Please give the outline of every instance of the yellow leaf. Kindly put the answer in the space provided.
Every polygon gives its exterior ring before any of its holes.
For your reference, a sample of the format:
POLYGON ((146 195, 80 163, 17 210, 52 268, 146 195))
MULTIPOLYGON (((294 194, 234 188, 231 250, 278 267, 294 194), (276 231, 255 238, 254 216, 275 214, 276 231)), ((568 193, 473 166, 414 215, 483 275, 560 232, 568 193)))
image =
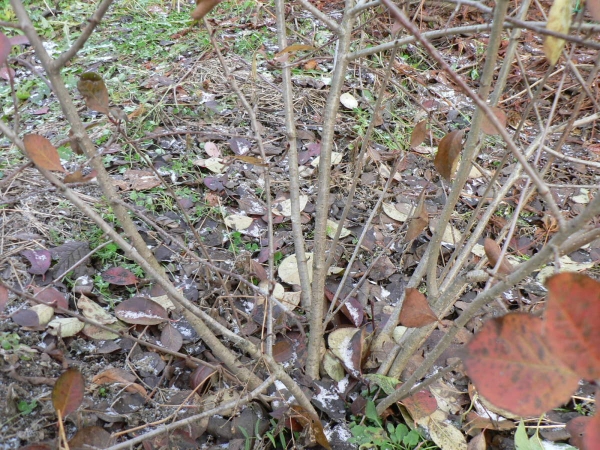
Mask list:
MULTIPOLYGON (((571 4, 571 0, 555 0, 550 10, 546 30, 567 34, 571 24, 572 15, 571 4)), ((551 36, 547 36, 545 39, 543 49, 546 56, 551 64, 556 64, 565 44, 565 40, 551 36)))

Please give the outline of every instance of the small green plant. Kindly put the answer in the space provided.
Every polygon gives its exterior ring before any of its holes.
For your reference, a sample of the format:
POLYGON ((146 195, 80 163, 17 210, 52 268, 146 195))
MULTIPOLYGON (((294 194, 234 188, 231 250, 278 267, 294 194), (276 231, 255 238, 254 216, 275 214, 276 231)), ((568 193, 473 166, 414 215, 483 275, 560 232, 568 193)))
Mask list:
POLYGON ((353 436, 348 442, 358 444, 360 449, 397 450, 410 450, 414 449, 418 446, 423 449, 428 448, 425 444, 425 439, 415 430, 411 430, 404 424, 399 424, 395 426, 389 422, 384 428, 381 418, 377 415, 375 403, 370 399, 366 406, 365 417, 363 423, 353 425, 350 430, 353 436))
POLYGON ((260 250, 260 245, 255 242, 243 242, 243 236, 240 232, 236 231, 229 234, 230 241, 230 245, 229 250, 237 254, 240 250, 244 249, 249 252, 253 253, 260 250))
POLYGON ((113 261, 117 260, 120 256, 118 252, 119 248, 116 244, 110 243, 104 247, 96 252, 95 255, 100 259, 103 264, 113 261))
POLYGON ((264 434, 269 440, 275 449, 280 448, 284 449, 288 448, 288 439, 289 435, 287 435, 286 430, 278 424, 276 420, 272 419, 270 421, 271 425, 271 429, 267 430, 264 434), (280 440, 278 445, 277 438, 280 440))
POLYGON ((280 264, 283 259, 284 256, 282 252, 280 251, 278 251, 274 253, 273 257, 274 261, 274 265, 277 266, 280 264))
POLYGON ((108 299, 112 294, 111 293, 109 289, 110 285, 110 283, 109 283, 102 278, 101 274, 97 274, 94 278, 94 285, 95 287, 98 291, 100 295, 108 299))
POLYGON ((32 354, 38 353, 32 349, 28 346, 20 343, 20 338, 18 334, 14 333, 4 332, 0 332, 0 355, 9 353, 13 353, 17 355, 21 360, 27 361, 32 359, 32 354))
POLYGON ((37 406, 37 401, 35 400, 30 401, 32 402, 28 402, 24 400, 20 400, 17 404, 17 407, 21 415, 28 415, 32 413, 33 411, 37 406))

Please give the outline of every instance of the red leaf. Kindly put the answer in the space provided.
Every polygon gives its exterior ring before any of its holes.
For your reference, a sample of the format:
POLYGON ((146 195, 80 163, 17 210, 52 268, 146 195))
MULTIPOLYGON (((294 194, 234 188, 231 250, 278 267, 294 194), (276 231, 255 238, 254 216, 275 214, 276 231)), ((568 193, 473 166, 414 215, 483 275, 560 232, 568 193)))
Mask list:
POLYGON ((11 48, 12 46, 9 40, 4 33, 0 32, 0 65, 3 65, 7 59, 9 54, 10 54, 11 48))
POLYGON ((161 305, 149 299, 142 297, 133 297, 120 303, 115 309, 116 316, 123 321, 130 324, 151 325, 156 325, 168 320, 168 313, 161 305))
POLYGON ((21 45, 25 44, 29 44, 29 39, 26 35, 22 34, 18 35, 16 35, 9 38, 10 44, 13 46, 21 45))
POLYGON ((552 276, 547 282, 547 287, 549 291, 547 308, 545 313, 546 321, 546 332, 548 345, 559 358, 582 378, 590 380, 600 379, 600 283, 589 277, 578 273, 562 273, 552 276))
POLYGON ((438 145, 438 151, 434 160, 434 165, 442 177, 449 181, 451 181, 458 162, 458 157, 462 149, 462 142, 464 130, 454 130, 442 138, 438 145))
POLYGON ((438 319, 434 312, 431 309, 425 296, 416 289, 412 288, 407 288, 404 303, 403 303, 399 318, 399 323, 404 326, 418 328, 437 321, 438 319))
POLYGON ((82 404, 85 387, 85 382, 81 373, 76 368, 70 368, 60 376, 56 382, 52 391, 52 402, 55 409, 60 415, 63 418, 78 408, 82 404))
POLYGON ((124 286, 136 284, 139 282, 138 278, 130 271, 124 268, 118 267, 114 267, 107 270, 101 274, 102 278, 110 284, 124 286))
POLYGON ((466 347, 467 355, 463 358, 467 373, 481 394, 494 405, 522 416, 539 415, 568 401, 578 386, 579 377, 561 362, 546 345, 547 339, 542 333, 542 320, 537 317, 520 313, 512 313, 503 317, 487 321, 466 347))
POLYGON ((66 172, 60 162, 60 158, 57 150, 50 141, 41 135, 33 134, 27 134, 23 139, 24 147, 28 157, 40 168, 53 171, 66 172))
MULTIPOLYGON (((496 129, 492 124, 487 115, 484 115, 481 127, 482 132, 488 135, 497 135, 500 133, 496 129)), ((500 122, 506 128, 507 119, 506 115, 503 110, 498 107, 491 107, 494 115, 500 122)))
POLYGON ((47 250, 24 250, 21 254, 30 262, 31 266, 27 271, 32 274, 44 275, 50 267, 51 261, 51 253, 47 250))
POLYGON ((600 448, 600 415, 597 410, 596 413, 589 422, 586 428, 584 437, 583 438, 583 450, 596 450, 600 448))
POLYGON ((92 72, 88 72, 81 75, 80 79, 77 84, 77 88, 83 97, 88 107, 93 110, 108 114, 109 98, 108 91, 102 78, 99 74, 92 72))
POLYGON ((402 400, 402 403, 407 409, 411 415, 414 421, 416 421, 431 414, 436 411, 438 406, 436 398, 427 390, 417 392, 413 395, 402 400))
POLYGON ((592 419, 592 417, 586 416, 580 416, 572 419, 566 424, 566 428, 570 435, 569 443, 573 446, 580 449, 583 448, 583 439, 585 432, 586 428, 588 424, 592 419))
POLYGON ((55 307, 55 306, 64 308, 68 310, 68 302, 63 294, 53 287, 40 288, 34 285, 33 289, 35 298, 39 300, 45 304, 55 307))

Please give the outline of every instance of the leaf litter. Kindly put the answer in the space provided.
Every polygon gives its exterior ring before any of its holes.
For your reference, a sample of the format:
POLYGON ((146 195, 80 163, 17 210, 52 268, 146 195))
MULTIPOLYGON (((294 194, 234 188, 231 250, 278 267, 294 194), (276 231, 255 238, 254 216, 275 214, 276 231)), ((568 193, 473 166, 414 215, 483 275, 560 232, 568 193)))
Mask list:
MULTIPOLYGON (((250 139, 235 137, 230 138, 229 134, 245 135, 246 131, 226 98, 229 88, 224 82, 216 61, 204 61, 208 80, 212 85, 202 86, 214 100, 201 111, 206 129, 206 137, 191 138, 191 147, 182 138, 170 147, 158 138, 149 138, 145 149, 155 165, 161 163, 167 153, 166 167, 173 168, 174 186, 205 186, 217 193, 217 197, 198 197, 198 193, 181 190, 179 195, 189 201, 189 210, 197 214, 199 219, 193 225, 212 236, 218 235, 220 229, 230 235, 223 240, 220 233, 209 251, 222 266, 235 266, 240 273, 250 275, 242 257, 255 257, 266 247, 262 234, 242 234, 250 220, 264 226, 265 208, 261 193, 264 181, 263 160, 225 159, 229 152, 245 157, 256 151, 250 139), (196 157, 191 161, 203 161, 196 167, 187 166, 183 171, 175 166, 189 157, 190 152, 196 157), (251 193, 235 193, 241 179, 247 183, 251 193), (198 150, 203 142, 204 155, 198 150), (240 231, 240 237, 230 233, 240 231), (230 208, 224 213, 223 206, 230 208)), ((440 193, 437 187, 425 184, 439 181, 434 170, 449 180, 454 174, 453 167, 461 148, 457 140, 462 131, 449 131, 451 143, 438 141, 438 146, 448 153, 433 162, 417 152, 410 152, 406 157, 406 167, 395 179, 403 184, 392 185, 393 200, 384 204, 384 212, 392 221, 392 228, 383 219, 372 226, 373 248, 382 248, 389 242, 391 229, 398 229, 404 222, 417 223, 410 236, 414 241, 415 249, 404 255, 394 251, 369 278, 380 290, 361 289, 354 299, 346 303, 335 319, 337 329, 329 334, 330 338, 338 333, 345 335, 341 343, 331 342, 328 354, 334 354, 332 361, 343 362, 343 376, 338 383, 327 388, 315 389, 315 401, 324 405, 325 414, 331 416, 339 413, 333 403, 348 401, 345 394, 351 379, 360 379, 365 354, 366 336, 362 331, 373 318, 376 326, 385 320, 384 303, 396 301, 398 296, 381 301, 385 296, 378 295, 384 290, 390 292, 394 283, 402 284, 405 273, 397 273, 401 258, 406 257, 404 268, 409 269, 418 261, 418 248, 430 235, 433 226, 427 222, 428 212, 435 215, 439 210, 431 198, 440 193), (420 194, 427 192, 428 196, 422 208, 414 212, 420 194)), ((109 323, 119 317, 131 325, 131 334, 142 337, 141 327, 149 325, 143 339, 174 351, 182 347, 197 354, 207 350, 185 324, 185 319, 176 312, 167 313, 171 308, 153 306, 149 298, 157 298, 148 292, 142 294, 128 290, 142 290, 145 286, 137 286, 137 278, 123 267, 114 267, 127 272, 111 277, 103 276, 109 268, 97 255, 82 261, 91 248, 89 240, 79 239, 57 245, 49 230, 60 225, 31 221, 24 216, 20 224, 16 218, 11 225, 14 236, 25 228, 39 234, 45 241, 54 261, 44 260, 49 266, 23 266, 23 260, 19 262, 22 272, 41 276, 36 278, 27 278, 42 286, 46 274, 58 276, 75 265, 77 274, 95 278, 91 300, 96 316, 109 323), (142 305, 131 306, 131 298, 138 298, 142 305), (100 289, 102 279, 112 286, 100 289)), ((125 339, 105 338, 115 345, 113 352, 102 353, 92 350, 97 345, 75 330, 84 323, 72 318, 58 317, 48 332, 62 335, 70 347, 55 354, 41 350, 57 346, 60 342, 48 336, 41 339, 39 333, 24 330, 9 322, 13 330, 22 335, 22 341, 40 347, 35 352, 47 356, 52 363, 51 375, 57 378, 66 354, 70 357, 94 357, 96 362, 83 364, 84 379, 90 380, 108 364, 122 364, 121 354, 127 354, 138 363, 126 378, 123 374, 120 382, 130 387, 130 393, 145 396, 150 392, 146 387, 158 382, 156 378, 165 377, 177 390, 187 388, 185 381, 180 380, 172 373, 189 373, 190 369, 175 358, 176 367, 155 365, 159 353, 145 354, 125 339), (144 384, 135 384, 136 376, 142 376, 144 384)), ((146 213, 153 219, 169 220, 173 224, 182 223, 181 217, 166 206, 167 202, 155 188, 160 186, 160 180, 143 166, 119 170, 128 163, 119 153, 109 159, 108 165, 122 176, 123 191, 147 192, 147 197, 162 205, 157 209, 146 209, 146 213)), ((374 195, 391 172, 388 167, 369 164, 365 169, 364 180, 373 180, 359 188, 359 193, 343 229, 345 246, 349 246, 358 234, 355 230, 362 225, 366 211, 374 205, 374 195)), ((180 281, 191 275, 195 278, 191 288, 183 281, 181 289, 189 289, 186 295, 204 295, 212 290, 210 277, 198 275, 201 270, 179 253, 169 267, 180 281)), ((109 106, 108 90, 102 78, 88 74, 82 78, 78 84, 86 105, 91 109, 106 114, 109 106)), ((273 213, 281 217, 282 231, 276 235, 282 241, 282 262, 291 262, 289 222, 292 207, 284 191, 281 196, 274 203, 273 213)), ((449 440, 462 445, 463 438, 453 434, 458 429, 437 416, 428 418, 423 422, 430 431, 433 440, 443 448, 463 448, 442 443, 449 440)), ((306 99, 300 103, 298 112, 307 126, 315 126, 319 121, 313 119, 311 105, 323 104, 324 97, 318 79, 313 79, 306 82, 306 99)), ((281 119, 273 111, 274 96, 264 84, 258 88, 270 94, 257 96, 258 110, 264 110, 261 120, 265 124, 275 124, 267 130, 275 139, 281 136, 281 119)), ((75 172, 45 141, 36 136, 48 153, 37 155, 34 150, 32 158, 38 166, 51 170, 75 172)), ((318 167, 318 133, 304 133, 300 139, 305 158, 301 164, 308 169, 318 167)), ((355 138, 352 126, 356 123, 356 111, 346 110, 341 115, 342 129, 339 133, 339 147, 345 149, 355 138)), ((308 224, 314 207, 313 172, 307 170, 301 209, 308 224)), ((284 294, 297 294, 291 290, 299 283, 296 266, 292 262, 289 276, 279 265, 279 278, 285 283, 284 294)), ((131 425, 140 420, 150 422, 162 418, 163 414, 155 410, 145 415, 138 408, 130 418, 120 417, 121 423, 131 425)), ((339 226, 340 211, 346 200, 342 190, 334 194, 330 226, 333 230, 339 226)), ((39 198, 34 206, 41 212, 61 215, 59 200, 39 198)), ((426 139, 426 121, 417 123, 411 136, 410 147, 422 147, 426 139)), ((444 242, 454 246, 460 237, 462 222, 458 220, 444 233, 444 242)), ((344 181, 343 165, 349 162, 342 152, 333 161, 335 183, 344 181)), ((285 180, 287 168, 285 160, 274 163, 271 159, 269 169, 275 180, 285 180)), ((185 136, 186 127, 198 121, 198 117, 186 112, 176 112, 174 117, 182 123, 181 136, 185 136)), ((346 108, 353 110, 366 101, 353 90, 344 97, 346 108)), ((103 407, 104 424, 115 424, 108 419, 110 415, 119 416, 107 406, 103 406, 103 397, 93 394, 93 403, 103 407)), ((50 435, 48 431, 38 428, 20 440, 24 442, 40 440, 50 435)), ((67 307, 64 299, 71 294, 69 286, 58 282, 55 287, 62 300, 58 306, 67 307)), ((299 358, 298 351, 285 346, 283 354, 292 367, 299 358)), ((150 246, 156 245, 156 238, 147 226, 140 222, 139 226, 150 246)), ((301 411, 296 411, 305 427, 317 427, 318 419, 308 417, 301 411)), ((99 192, 92 186, 86 186, 81 193, 96 202, 99 192)), ((456 370, 452 376, 460 389, 466 387, 464 374, 456 370)), ((32 173, 16 187, 26 193, 26 180, 41 183, 32 173)), ((489 166, 500 158, 491 148, 487 160, 480 162, 489 166)), ((363 273, 370 263, 358 262, 352 269, 358 274, 363 273)), ((445 120, 451 116, 451 110, 441 108, 435 113, 445 120)), ((173 235, 183 237, 188 229, 175 225, 173 235)), ((480 186, 473 181, 470 185, 473 195, 480 195, 480 186)), ((186 97, 180 90, 174 90, 175 100, 183 102, 186 97)), ((451 84, 439 73, 435 83, 447 86, 451 84)), ((162 126, 170 127, 165 114, 156 118, 162 126)), ((23 393, 6 396, 11 402, 26 397, 23 393)), ((107 392, 111 402, 120 397, 117 390, 107 392)), ((79 225, 77 215, 67 212, 68 220, 79 225)), ((485 252, 491 264, 497 249, 485 252)), ((233 324, 235 319, 224 313, 221 319, 233 324)), ((572 196, 569 205, 581 203, 579 196, 572 196)), ((35 326, 43 326, 37 315, 37 319, 26 322, 35 326)), ((382 119, 387 126, 394 126, 385 113, 382 119)), ((458 107, 462 104, 457 98, 446 97, 458 107)), ((42 251, 27 249, 25 254, 33 256, 42 251)), ((283 319, 280 330, 284 330, 291 325, 283 319)), ((422 86, 414 85, 415 91, 423 96, 422 86)), ((114 89, 114 80, 107 80, 109 90, 114 89)), ((200 2, 205 9, 213 8, 208 2, 200 2)), ((277 335, 281 342, 286 342, 283 332, 277 335)), ((19 424, 27 423, 27 417, 19 417, 19 424)), ((183 58, 181 68, 187 70, 185 64, 191 64, 183 58)), ((178 77, 171 73, 166 78, 174 81, 178 77)), ((460 124, 459 118, 450 120, 453 125, 460 124)), ((272 148, 273 154, 280 154, 282 149, 272 148)), ((431 320, 437 320, 437 315, 429 313, 431 320)), ((250 74, 240 69, 240 77, 250 74)), ((299 303, 292 303, 290 310, 294 310, 299 303)), ((126 107, 133 114, 133 104, 126 107)), ((78 237, 75 229, 70 238, 78 237)), ((503 272, 509 273, 502 261, 503 272)), ((88 307, 81 307, 84 316, 88 307)), ((372 154, 382 155, 379 149, 372 154)), ((329 436, 330 427, 324 432, 329 436)))

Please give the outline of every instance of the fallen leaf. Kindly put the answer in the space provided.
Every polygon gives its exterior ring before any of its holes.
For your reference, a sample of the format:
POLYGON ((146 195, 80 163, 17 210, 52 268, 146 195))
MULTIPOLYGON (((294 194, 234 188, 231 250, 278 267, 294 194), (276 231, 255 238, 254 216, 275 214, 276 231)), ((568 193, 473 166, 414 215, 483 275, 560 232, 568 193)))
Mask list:
POLYGON ((140 280, 129 270, 124 268, 118 267, 114 267, 104 271, 101 275, 103 280, 111 284, 116 285, 124 286, 137 284, 140 280))
MULTIPOLYGON (((283 200, 273 202, 272 206, 272 210, 273 214, 282 216, 287 217, 291 216, 291 199, 285 199, 283 200)), ((299 208, 302 212, 306 206, 308 202, 308 196, 304 195, 299 195, 300 206, 299 208)))
POLYGON ((464 130, 455 130, 450 132, 442 138, 438 145, 438 150, 434 162, 435 167, 443 178, 450 182, 456 170, 458 162, 458 157, 462 149, 462 141, 464 133, 464 130))
POLYGON ((92 379, 92 383, 98 385, 111 384, 116 383, 123 384, 128 392, 141 394, 143 397, 147 397, 146 390, 140 385, 135 383, 136 379, 136 376, 126 370, 119 368, 109 368, 98 374, 92 379))
MULTIPOLYGON (((339 227, 339 224, 332 220, 328 219, 327 222, 327 230, 326 232, 328 237, 332 239, 334 238, 337 231, 339 227)), ((345 228, 342 228, 339 238, 342 239, 350 235, 351 231, 345 228)))
POLYGON ((405 237, 405 241, 409 242, 419 236, 427 226, 429 222, 429 217, 424 203, 425 193, 424 189, 421 195, 420 194, 419 202, 412 216, 409 220, 407 232, 405 237))
POLYGON ((543 323, 541 318, 521 313, 511 313, 505 316, 487 321, 480 330, 466 346, 466 355, 463 360, 467 373, 480 393, 489 401, 499 407, 522 416, 538 416, 553 408, 566 403, 578 386, 579 378, 577 374, 564 365, 548 346, 547 337, 542 333, 543 323))
POLYGON ((435 396, 427 390, 422 390, 402 400, 402 404, 406 407, 408 411, 411 415, 414 421, 416 421, 423 417, 429 416, 436 411, 438 405, 435 396))
POLYGON ((250 227, 254 221, 253 219, 247 216, 234 214, 226 217, 224 221, 225 225, 230 228, 237 231, 243 231, 250 227))
POLYGON ((358 102, 355 97, 351 94, 347 92, 340 95, 340 103, 345 107, 349 109, 356 109, 358 106, 358 102))
MULTIPOLYGON (((296 256, 295 254, 292 254, 282 260, 278 269, 278 274, 282 281, 288 284, 295 285, 300 285, 300 280, 298 272, 298 268, 296 256)), ((305 255, 307 262, 307 266, 308 270, 309 280, 312 281, 312 270, 313 266, 312 257, 312 253, 306 253, 305 255)))
POLYGON ((121 320, 129 324, 152 325, 156 325, 168 321, 168 314, 166 310, 157 303, 147 298, 137 296, 139 297, 133 297, 122 302, 115 309, 115 315, 121 320))
POLYGON ((332 450, 331 445, 330 445, 324 432, 323 426, 318 417, 312 414, 301 406, 299 405, 291 405, 290 408, 294 413, 294 419, 300 423, 304 429, 309 428, 309 434, 314 436, 316 443, 328 450, 332 450))
POLYGON ((170 350, 175 351, 179 351, 183 343, 183 337, 179 331, 175 327, 168 322, 161 331, 160 341, 164 347, 170 350))
MULTIPOLYGON (((499 258, 501 253, 501 248, 493 239, 489 238, 485 238, 484 243, 484 249, 490 265, 492 268, 496 267, 499 258)), ((511 263, 504 257, 498 269, 498 273, 505 275, 509 275, 513 270, 511 263)))
POLYGON ((89 109, 107 114, 109 110, 109 97, 107 89, 101 76, 94 72, 86 72, 81 75, 77 85, 78 90, 83 97, 89 109))
POLYGON ((65 337, 72 337, 81 332, 85 324, 76 318, 72 317, 67 317, 65 318, 55 318, 47 324, 48 328, 47 332, 52 335, 56 336, 65 337))
POLYGON ((117 322, 117 318, 113 316, 106 311, 99 305, 84 295, 81 295, 77 303, 77 307, 80 309, 83 316, 104 325, 111 324, 117 322))
POLYGON ((14 322, 23 327, 39 327, 39 319, 38 315, 34 311, 30 309, 20 310, 12 314, 11 318, 14 322))
POLYGON ((386 202, 382 202, 382 208, 385 214, 392 219, 400 222, 404 222, 409 218, 410 210, 413 208, 407 203, 402 203, 394 205, 394 204, 386 202))
POLYGON ((59 377, 54 386, 52 392, 52 402, 56 411, 60 413, 61 420, 69 414, 79 408, 83 401, 85 386, 85 382, 82 374, 76 368, 70 368, 59 377))
POLYGON ((328 337, 328 345, 334 355, 339 358, 350 374, 356 377, 360 375, 364 337, 364 330, 356 328, 339 328, 330 333, 328 337))
POLYGON ((34 134, 27 134, 23 139, 26 154, 37 166, 43 169, 53 171, 66 172, 60 162, 60 157, 57 150, 48 139, 40 135, 34 134))
MULTIPOLYGON (((418 423, 426 428, 433 442, 440 448, 444 450, 467 450, 467 444, 465 436, 461 431, 448 422, 443 414, 437 414, 435 413, 419 420, 418 423)), ((441 411, 436 412, 440 413, 441 411)))
POLYGON ((21 253, 29 262, 32 266, 27 271, 32 274, 44 275, 50 267, 51 261, 51 253, 47 250, 39 249, 41 250, 25 250, 21 253))
POLYGON ((427 136, 427 120, 423 120, 416 124, 411 134, 410 147, 413 148, 418 146, 424 142, 427 136))
POLYGON ((404 326, 418 328, 429 324, 438 321, 438 318, 430 307, 425 296, 415 288, 407 288, 404 301, 402 307, 399 317, 399 323, 404 326))
POLYGON ((113 438, 112 438, 110 433, 103 428, 98 426, 88 426, 78 430, 77 432, 69 442, 69 447, 74 450, 78 450, 82 449, 95 447, 99 449, 107 448, 115 443, 113 438))
MULTIPOLYGON (((500 134, 493 125, 486 114, 483 117, 481 128, 482 132, 488 135, 498 135, 500 134)), ((507 117, 503 110, 498 107, 490 107, 494 115, 502 125, 505 129, 507 121, 507 117)))
POLYGON ((303 44, 292 44, 282 50, 276 54, 275 53, 275 57, 278 57, 286 53, 295 53, 299 51, 311 51, 316 50, 316 48, 312 46, 303 44))

